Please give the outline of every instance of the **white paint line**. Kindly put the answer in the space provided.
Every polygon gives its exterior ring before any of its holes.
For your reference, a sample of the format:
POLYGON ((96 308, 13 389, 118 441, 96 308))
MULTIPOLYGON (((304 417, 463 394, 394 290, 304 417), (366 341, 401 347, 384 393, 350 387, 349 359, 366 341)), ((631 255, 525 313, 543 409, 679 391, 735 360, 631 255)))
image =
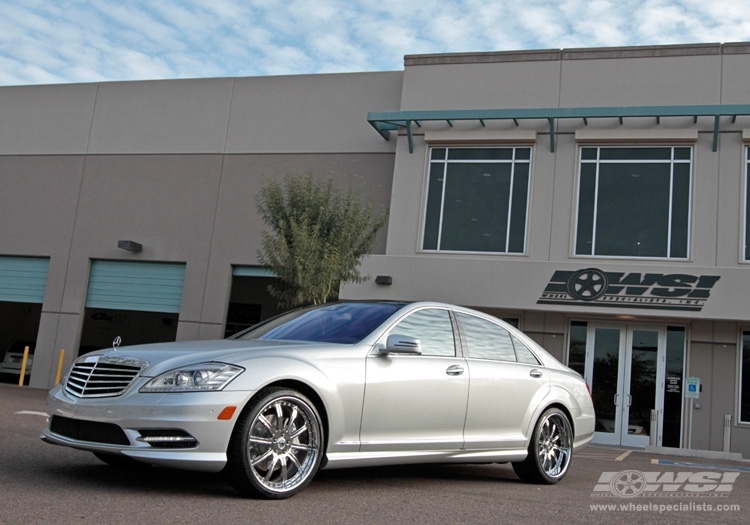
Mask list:
POLYGON ((49 415, 45 412, 32 411, 22 410, 23 411, 16 412, 16 414, 23 415, 36 415, 46 417, 49 415))

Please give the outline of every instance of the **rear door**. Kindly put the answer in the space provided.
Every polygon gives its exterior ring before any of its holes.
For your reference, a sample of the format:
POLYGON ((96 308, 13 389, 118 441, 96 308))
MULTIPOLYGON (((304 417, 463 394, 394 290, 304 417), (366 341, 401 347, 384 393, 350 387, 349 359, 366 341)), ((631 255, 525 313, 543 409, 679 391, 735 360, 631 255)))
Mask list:
POLYGON ((503 327, 487 319, 464 313, 456 313, 462 331, 468 368, 471 377, 464 439, 466 449, 493 449, 497 450, 526 448, 525 434, 532 422, 533 413, 550 389, 550 374, 539 363, 532 353, 522 342, 503 327))

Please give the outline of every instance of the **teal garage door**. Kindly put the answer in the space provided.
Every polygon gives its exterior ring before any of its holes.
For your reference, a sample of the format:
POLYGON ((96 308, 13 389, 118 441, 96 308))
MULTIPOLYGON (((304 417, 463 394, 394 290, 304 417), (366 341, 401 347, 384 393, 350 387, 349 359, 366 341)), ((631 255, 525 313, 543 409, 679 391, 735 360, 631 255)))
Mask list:
POLYGON ((19 257, 8 257, 2 256, 0 260, 0 301, 5 302, 36 303, 43 303, 49 266, 49 258, 19 257))
POLYGON ((180 309, 185 273, 185 263, 163 263, 97 260, 92 262, 86 306, 91 308, 172 313, 179 313, 180 309))

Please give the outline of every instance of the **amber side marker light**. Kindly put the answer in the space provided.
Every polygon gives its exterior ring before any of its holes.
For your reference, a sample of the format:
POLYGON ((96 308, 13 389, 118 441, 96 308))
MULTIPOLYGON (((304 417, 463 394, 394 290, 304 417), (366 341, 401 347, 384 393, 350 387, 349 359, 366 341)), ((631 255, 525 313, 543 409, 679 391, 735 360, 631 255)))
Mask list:
POLYGON ((217 418, 219 420, 230 420, 235 412, 237 408, 236 406, 226 406, 220 413, 217 418))

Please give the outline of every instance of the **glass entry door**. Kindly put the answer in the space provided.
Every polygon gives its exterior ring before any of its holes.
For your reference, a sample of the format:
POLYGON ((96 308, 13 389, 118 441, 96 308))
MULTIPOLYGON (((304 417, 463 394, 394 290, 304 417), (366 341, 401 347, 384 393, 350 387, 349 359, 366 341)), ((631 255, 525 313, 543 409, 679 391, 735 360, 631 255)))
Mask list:
MULTIPOLYGON (((594 443, 641 447, 649 446, 651 409, 659 410, 659 428, 662 429, 661 418, 663 403, 666 345, 666 327, 659 327, 590 323, 588 327, 586 344, 585 377, 591 388, 597 419, 594 443)), ((661 434, 657 438, 657 445, 661 444, 661 434)))

